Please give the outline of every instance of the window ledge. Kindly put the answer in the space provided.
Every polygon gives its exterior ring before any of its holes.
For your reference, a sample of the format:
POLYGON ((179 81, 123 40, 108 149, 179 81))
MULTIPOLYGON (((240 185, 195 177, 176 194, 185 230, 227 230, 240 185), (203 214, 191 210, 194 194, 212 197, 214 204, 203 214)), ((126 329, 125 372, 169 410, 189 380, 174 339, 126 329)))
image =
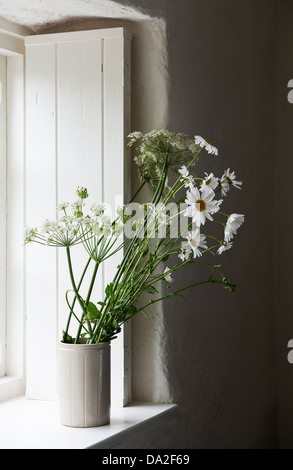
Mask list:
MULTIPOLYGON (((0 404, 14 398, 24 394, 25 388, 25 382, 23 378, 22 377, 14 376, 7 376, 0 378, 0 404)), ((1 426, 0 424, 0 428, 1 430, 1 426)))
POLYGON ((93 428, 72 428, 61 425, 59 419, 58 403, 54 401, 46 401, 30 400, 23 397, 19 397, 0 404, 0 449, 84 449, 97 446, 101 448, 103 441, 107 439, 107 446, 111 438, 117 439, 118 435, 122 435, 126 431, 130 432, 137 425, 176 409, 175 404, 132 403, 125 407, 111 407, 111 424, 93 428))

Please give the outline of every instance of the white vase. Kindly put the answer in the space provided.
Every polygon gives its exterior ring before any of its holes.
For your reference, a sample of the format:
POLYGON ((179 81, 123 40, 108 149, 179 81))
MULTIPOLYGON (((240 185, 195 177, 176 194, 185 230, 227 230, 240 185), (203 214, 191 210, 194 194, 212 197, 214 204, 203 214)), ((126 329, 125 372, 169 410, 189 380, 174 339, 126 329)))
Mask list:
POLYGON ((59 343, 58 358, 58 389, 60 416, 61 424, 73 427, 91 427, 100 426, 109 423, 110 419, 110 343, 88 344, 79 344, 59 343))

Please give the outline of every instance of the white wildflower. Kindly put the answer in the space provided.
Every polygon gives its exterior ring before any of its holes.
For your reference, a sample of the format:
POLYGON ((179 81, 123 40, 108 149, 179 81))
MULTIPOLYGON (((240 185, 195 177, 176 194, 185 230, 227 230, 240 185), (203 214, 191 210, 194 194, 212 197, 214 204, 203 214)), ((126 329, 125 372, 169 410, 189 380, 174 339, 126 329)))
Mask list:
POLYGON ((128 144, 129 147, 131 147, 135 142, 143 137, 143 134, 141 132, 137 131, 134 132, 128 135, 128 137, 130 140, 128 144))
POLYGON ((181 180, 185 182, 184 187, 188 188, 193 186, 193 176, 189 174, 189 170, 183 165, 178 171, 182 176, 181 180))
POLYGON ((66 211, 66 209, 69 205, 69 203, 67 202, 63 202, 59 204, 56 209, 58 211, 66 211))
POLYGON ((47 219, 46 219, 43 224, 41 228, 41 232, 44 233, 50 233, 58 231, 59 226, 57 221, 51 221, 47 219))
POLYGON ((238 228, 243 224, 244 220, 244 215, 242 214, 238 214, 232 213, 228 218, 224 232, 224 238, 226 242, 229 242, 234 236, 237 232, 238 228))
POLYGON ((201 147, 205 147, 205 150, 210 154, 218 155, 218 151, 217 148, 212 145, 208 140, 209 139, 205 139, 200 136, 194 136, 195 144, 199 145, 201 147))
POLYGON ((187 193, 187 198, 185 201, 188 205, 188 207, 184 213, 184 216, 192 217, 192 221, 196 223, 197 226, 200 226, 201 224, 205 224, 206 219, 213 220, 211 214, 215 213, 219 210, 221 201, 213 200, 215 193, 211 190, 204 188, 201 194, 196 187, 192 187, 187 193))
POLYGON ((242 182, 236 180, 236 175, 234 171, 231 172, 229 167, 224 173, 222 177, 221 176, 220 184, 222 196, 225 196, 229 190, 231 185, 238 189, 241 189, 242 182))
POLYGON ((182 261, 186 261, 188 260, 190 255, 192 251, 190 248, 188 248, 182 247, 181 249, 181 253, 178 254, 178 256, 181 260, 182 261))
POLYGON ((84 204, 84 201, 81 199, 71 204, 72 212, 73 210, 73 215, 78 218, 83 216, 82 208, 84 204))
POLYGON ((205 241, 206 237, 200 233, 199 229, 197 229, 191 232, 188 232, 187 239, 190 246, 193 251, 194 257, 201 256, 202 256, 202 252, 198 249, 201 248, 207 249, 207 246, 205 241))
POLYGON ((107 206, 103 203, 94 203, 91 207, 90 209, 93 214, 97 217, 98 217, 104 214, 106 207, 107 206))
POLYGON ((212 190, 216 189, 218 185, 218 178, 213 175, 215 174, 211 173, 209 175, 206 173, 205 172, 206 177, 205 178, 202 182, 200 187, 200 191, 202 191, 206 188, 212 190))
POLYGON ((32 241, 33 241, 33 239, 37 233, 37 228, 33 228, 27 227, 26 228, 24 232, 24 244, 26 244, 32 241))
POLYGON ((164 278, 166 282, 171 283, 173 282, 173 280, 171 276, 171 272, 170 268, 166 267, 164 271, 164 278))
POLYGON ((96 222, 94 227, 94 231, 96 235, 99 235, 103 233, 106 236, 110 235, 111 231, 112 223, 110 217, 109 217, 105 215, 100 215, 96 220, 96 222))
POLYGON ((231 249, 232 245, 233 245, 232 242, 228 242, 224 240, 220 242, 222 243, 221 244, 217 251, 218 254, 222 254, 223 252, 228 250, 231 249))

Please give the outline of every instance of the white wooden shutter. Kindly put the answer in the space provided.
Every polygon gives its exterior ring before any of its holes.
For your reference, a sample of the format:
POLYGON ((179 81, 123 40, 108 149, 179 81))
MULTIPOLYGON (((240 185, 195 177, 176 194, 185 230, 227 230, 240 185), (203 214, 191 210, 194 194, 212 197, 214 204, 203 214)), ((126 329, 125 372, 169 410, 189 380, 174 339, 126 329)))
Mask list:
MULTIPOLYGON (((56 215, 56 205, 61 202, 74 200, 77 186, 87 186, 91 201, 104 201, 114 207, 116 194, 126 203, 130 193, 130 164, 126 146, 126 137, 130 129, 130 36, 122 27, 113 29, 31 36, 26 37, 26 222, 28 226, 38 226, 47 218, 54 219, 56 215)), ((27 351, 27 393, 28 398, 50 399, 56 396, 57 343, 65 326, 68 312, 64 295, 70 284, 64 250, 32 244, 26 248, 27 351)), ((126 405, 130 400, 130 358, 128 339, 128 325, 117 339, 112 342, 112 405, 126 405)), ((96 299, 101 298, 106 284, 110 281, 123 254, 119 253, 107 261, 94 294, 96 299)), ((75 266, 81 269, 78 246, 73 250, 75 266)))

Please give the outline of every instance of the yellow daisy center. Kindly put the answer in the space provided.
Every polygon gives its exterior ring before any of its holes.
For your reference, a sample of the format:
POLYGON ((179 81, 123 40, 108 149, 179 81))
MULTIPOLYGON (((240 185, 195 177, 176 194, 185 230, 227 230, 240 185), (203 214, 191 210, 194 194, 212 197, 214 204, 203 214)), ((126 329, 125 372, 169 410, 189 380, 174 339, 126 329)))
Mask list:
POLYGON ((189 241, 190 245, 194 247, 198 246, 196 244, 196 243, 195 239, 191 238, 189 241))
POLYGON ((211 178, 208 179, 208 181, 207 179, 205 184, 208 185, 211 183, 211 178))
POLYGON ((205 138, 205 141, 211 145, 213 145, 211 141, 209 139, 205 138))
POLYGON ((204 211, 206 208, 206 202, 204 200, 200 199, 198 199, 195 204, 196 204, 197 209, 198 208, 197 204, 199 204, 199 208, 200 212, 204 211))

